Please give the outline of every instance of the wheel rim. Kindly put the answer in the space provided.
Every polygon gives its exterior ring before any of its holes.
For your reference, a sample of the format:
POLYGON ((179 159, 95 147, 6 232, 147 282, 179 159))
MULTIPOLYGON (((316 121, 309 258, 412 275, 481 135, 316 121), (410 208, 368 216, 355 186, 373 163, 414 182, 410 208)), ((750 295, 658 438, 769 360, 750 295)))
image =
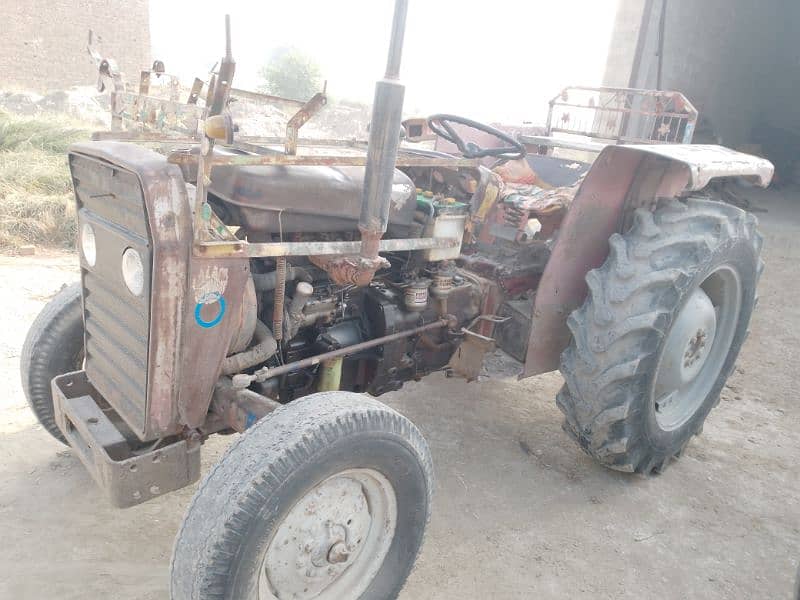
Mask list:
POLYGON ((329 599, 361 596, 381 567, 393 540, 397 521, 397 499, 392 485, 382 474, 370 469, 350 469, 328 478, 307 492, 290 510, 275 530, 262 559, 258 589, 258 599, 329 599))
POLYGON ((663 430, 674 430, 685 424, 695 414, 711 391, 721 372, 729 353, 736 332, 742 298, 741 281, 736 271, 727 265, 714 270, 692 293, 673 322, 663 346, 654 378, 653 397, 656 423, 663 430))

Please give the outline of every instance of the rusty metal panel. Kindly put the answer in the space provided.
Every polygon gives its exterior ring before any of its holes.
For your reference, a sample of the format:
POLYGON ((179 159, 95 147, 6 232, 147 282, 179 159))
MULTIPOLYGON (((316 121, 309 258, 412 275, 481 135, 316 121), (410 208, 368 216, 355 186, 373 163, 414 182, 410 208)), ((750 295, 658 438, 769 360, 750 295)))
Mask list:
POLYGON ((185 185, 180 170, 169 169, 164 161, 158 167, 141 171, 153 241, 153 264, 150 324, 151 337, 150 341, 148 423, 153 430, 167 431, 182 425, 178 419, 176 382, 182 381, 179 359, 182 347, 181 317, 188 308, 186 297, 189 261, 192 241, 191 211, 185 185))
POLYGON ((121 508, 132 506, 166 493, 183 487, 197 480, 200 474, 200 441, 180 440, 142 452, 133 453, 128 442, 115 423, 95 401, 98 392, 94 389, 83 371, 58 375, 51 384, 57 423, 70 445, 114 506, 121 508))
MULTIPOLYGON (((271 165, 300 166, 366 166, 366 157, 362 154, 343 155, 339 154, 325 154, 291 155, 279 153, 267 154, 215 154, 208 159, 214 166, 248 166, 271 165)), ((477 167, 479 163, 476 159, 437 157, 431 157, 406 153, 400 151, 396 163, 396 167, 443 167, 448 168, 471 167, 477 167)), ((189 167, 195 167, 198 162, 198 155, 188 150, 177 150, 169 155, 169 162, 179 165, 189 167)))
POLYGON ((639 153, 608 154, 605 150, 598 158, 587 175, 562 223, 557 239, 537 290, 524 369, 521 378, 558 369, 560 355, 570 341, 570 334, 566 326, 566 319, 583 301, 587 291, 585 276, 588 271, 601 265, 608 254, 608 237, 618 229, 622 215, 625 199, 643 155, 639 153))
POLYGON ((181 372, 188 374, 177 381, 179 422, 195 429, 204 423, 215 385, 221 373, 222 364, 236 332, 242 316, 245 285, 250 276, 248 257, 219 259, 191 256, 190 275, 183 314, 181 354, 181 372))
MULTIPOLYGON (((122 400, 104 388, 100 390, 122 415, 126 403, 136 402, 143 420, 125 418, 133 430, 142 440, 153 439, 179 431, 176 382, 180 381, 180 347, 192 238, 190 207, 180 170, 167 162, 163 156, 135 145, 113 142, 92 142, 73 145, 70 149, 71 163, 81 157, 90 157, 101 163, 107 171, 105 175, 94 173, 99 191, 92 194, 94 200, 120 208, 118 212, 127 216, 117 225, 123 236, 131 236, 137 231, 147 231, 149 236, 144 242, 150 248, 146 264, 152 265, 145 297, 149 299, 149 310, 142 313, 144 322, 150 324, 145 375, 141 374, 141 366, 120 359, 135 352, 107 353, 108 373, 115 372, 115 379, 126 378, 139 381, 146 377, 146 400, 129 396, 122 400), (145 224, 135 225, 137 217, 127 209, 123 191, 131 191, 130 175, 134 176, 144 203, 145 224)), ((103 282, 95 282, 110 296, 106 299, 113 304, 112 312, 119 311, 122 316, 136 300, 110 270, 98 272, 103 282)), ((105 322, 107 327, 105 348, 117 341, 127 339, 119 330, 125 323, 105 322)), ((73 173, 77 191, 91 178, 85 172, 73 173)), ((115 258, 121 258, 122 247, 115 258)))
POLYGON ((630 145, 626 147, 637 151, 659 156, 685 165, 689 170, 689 179, 685 188, 688 192, 703 189, 712 179, 728 177, 742 177, 748 179, 762 187, 766 187, 770 184, 774 171, 774 166, 766 159, 747 154, 717 145, 694 145, 679 144, 675 145, 630 145))
MULTIPOLYGON (((314 241, 304 242, 284 242, 250 243, 238 241, 222 241, 200 242, 195 245, 194 250, 196 255, 219 258, 246 256, 250 257, 315 256, 350 254, 357 254, 361 248, 361 241, 323 242, 314 241)), ((378 247, 379 252, 390 252, 439 249, 452 249, 460 246, 460 240, 456 238, 416 238, 404 239, 394 239, 380 240, 378 247)))

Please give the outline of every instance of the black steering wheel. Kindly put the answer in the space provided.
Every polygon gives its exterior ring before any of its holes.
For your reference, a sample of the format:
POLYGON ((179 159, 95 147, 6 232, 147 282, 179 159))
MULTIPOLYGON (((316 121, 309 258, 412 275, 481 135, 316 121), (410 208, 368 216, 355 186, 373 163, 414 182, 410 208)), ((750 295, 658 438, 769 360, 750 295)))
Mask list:
POLYGON ((454 144, 465 158, 495 157, 506 160, 521 159, 528 153, 523 145, 509 135, 491 126, 459 116, 447 114, 438 114, 428 117, 428 125, 433 132, 443 139, 454 144), (494 148, 483 148, 472 142, 465 142, 455 131, 451 124, 459 124, 496 137, 507 145, 502 147, 494 148))

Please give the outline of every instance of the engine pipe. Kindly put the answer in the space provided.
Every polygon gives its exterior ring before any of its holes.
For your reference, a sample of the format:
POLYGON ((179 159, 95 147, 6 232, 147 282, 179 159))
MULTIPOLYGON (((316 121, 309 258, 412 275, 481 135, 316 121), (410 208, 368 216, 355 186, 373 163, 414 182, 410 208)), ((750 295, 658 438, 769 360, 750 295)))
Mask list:
POLYGON ((359 225, 362 238, 360 256, 368 261, 377 259, 380 239, 387 228, 391 194, 400 136, 404 95, 404 86, 398 82, 408 4, 408 0, 396 0, 385 77, 376 83, 366 161, 365 176, 359 225))
POLYGON ((233 377, 233 386, 238 389, 245 388, 255 381, 262 382, 273 377, 315 365, 331 359, 352 354, 397 340, 413 336, 431 330, 455 325, 455 318, 449 316, 446 318, 442 318, 430 323, 407 330, 369 340, 272 368, 266 367, 259 369, 253 374, 238 374, 233 377))
POLYGON ((265 362, 277 352, 277 342, 271 330, 261 320, 257 321, 253 339, 256 343, 249 349, 225 358, 222 365, 222 375, 231 375, 239 373, 248 368, 265 362))

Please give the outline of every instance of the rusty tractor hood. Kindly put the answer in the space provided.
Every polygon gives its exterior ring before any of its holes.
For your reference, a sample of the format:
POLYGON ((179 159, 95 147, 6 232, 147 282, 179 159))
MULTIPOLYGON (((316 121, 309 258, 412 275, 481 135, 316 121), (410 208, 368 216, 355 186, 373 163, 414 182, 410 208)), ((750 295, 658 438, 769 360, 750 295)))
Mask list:
MULTIPOLYGON (((300 166, 233 166, 229 167, 216 167, 212 170, 210 193, 238 212, 249 231, 272 233, 285 232, 352 231, 356 229, 361 207, 366 167, 300 166)), ((410 178, 399 170, 395 170, 391 198, 389 223, 408 227, 412 224, 416 202, 415 187, 410 178)))

